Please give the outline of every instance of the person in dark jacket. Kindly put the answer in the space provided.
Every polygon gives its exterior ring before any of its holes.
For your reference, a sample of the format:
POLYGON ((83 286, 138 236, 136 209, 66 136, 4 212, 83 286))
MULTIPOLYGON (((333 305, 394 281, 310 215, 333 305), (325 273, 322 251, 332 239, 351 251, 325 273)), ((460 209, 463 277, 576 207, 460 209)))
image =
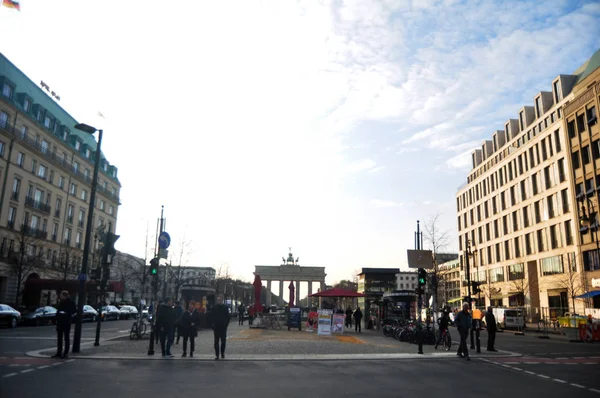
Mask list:
POLYGON ((355 325, 355 331, 361 333, 362 333, 361 328, 361 322, 363 315, 359 306, 357 308, 354 313, 355 325))
POLYGON ((449 317, 449 313, 445 310, 442 315, 439 321, 439 335, 434 348, 437 349, 437 348, 441 341, 444 335, 444 333, 448 333, 449 317))
POLYGON ((174 357, 171 353, 171 347, 173 343, 173 336, 176 319, 176 315, 172 299, 168 299, 166 303, 161 304, 158 309, 156 319, 157 329, 160 334, 160 341, 162 356, 174 357))
POLYGON ((56 316, 57 346, 57 353, 51 358, 67 358, 70 347, 70 332, 73 314, 77 312, 74 302, 70 299, 68 291, 62 291, 60 295, 61 300, 58 306, 56 316), (64 352, 63 349, 63 339, 64 341, 64 352))
POLYGON ((184 311, 178 300, 175 304, 174 310, 176 315, 175 331, 176 333, 176 344, 179 344, 181 334, 180 330, 180 326, 181 316, 183 315, 184 311))
POLYGON ((497 328, 497 325, 495 317, 492 311, 491 305, 487 310, 485 317, 485 321, 488 334, 488 338, 487 351, 494 351, 492 352, 498 351, 494 347, 497 328))
POLYGON ((224 360, 225 356, 226 338, 227 329, 229 322, 229 312, 227 307, 223 303, 223 297, 219 296, 217 299, 217 303, 213 309, 211 319, 211 323, 214 333, 214 338, 215 360, 219 360, 219 354, 224 360))
POLYGON ((243 304, 240 304, 239 308, 238 306, 238 321, 239 325, 243 325, 244 323, 244 318, 246 309, 245 308, 243 304))
POLYGON ((190 357, 193 357, 193 353, 195 348, 195 339, 197 336, 197 329, 200 323, 200 316, 198 312, 195 307, 195 301, 190 301, 188 305, 188 310, 183 313, 181 317, 179 327, 181 330, 181 334, 183 337, 183 352, 182 357, 187 357, 187 344, 189 338, 190 344, 190 357))
POLYGON ((345 327, 351 327, 352 325, 352 311, 350 307, 347 308, 345 315, 345 327))
POLYGON ((467 338, 472 324, 472 320, 471 315, 469 311, 469 304, 464 302, 462 311, 458 312, 455 319, 455 323, 458 329, 460 336, 460 343, 457 355, 461 357, 465 357, 467 361, 470 359, 467 347, 467 338))

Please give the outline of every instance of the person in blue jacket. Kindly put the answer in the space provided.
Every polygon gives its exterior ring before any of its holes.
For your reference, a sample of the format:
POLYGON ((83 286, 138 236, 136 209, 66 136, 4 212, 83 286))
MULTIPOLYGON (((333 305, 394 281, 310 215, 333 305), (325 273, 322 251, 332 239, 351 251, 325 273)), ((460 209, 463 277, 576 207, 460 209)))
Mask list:
POLYGON ((460 337, 460 343, 459 348, 457 354, 460 357, 465 357, 468 362, 470 359, 467 347, 467 338, 469 334, 469 330, 472 324, 472 319, 471 315, 469 311, 469 304, 464 302, 462 311, 458 312, 455 321, 460 337))

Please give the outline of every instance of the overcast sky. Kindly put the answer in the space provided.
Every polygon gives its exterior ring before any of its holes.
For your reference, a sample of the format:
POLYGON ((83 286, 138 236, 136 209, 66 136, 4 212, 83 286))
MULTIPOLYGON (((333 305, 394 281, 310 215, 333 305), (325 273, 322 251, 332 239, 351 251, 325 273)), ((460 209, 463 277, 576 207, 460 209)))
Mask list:
POLYGON ((406 267, 406 249, 412 248, 417 219, 424 221, 440 212, 440 228, 451 233, 450 251, 457 251, 455 193, 470 169, 469 152, 511 118, 541 90, 550 91, 553 77, 573 72, 600 47, 600 4, 596 1, 312 1, 141 1, 21 0, 21 13, 0 6, 0 51, 37 83, 42 79, 61 96, 60 104, 78 120, 104 129, 103 153, 118 168, 122 188, 117 227, 118 249, 144 258, 147 233, 152 242, 162 204, 172 240, 172 262, 177 265, 182 241, 192 249, 182 260, 187 265, 218 267, 229 263, 233 275, 251 281, 254 265, 279 265, 289 246, 302 265, 326 266, 327 283, 349 278, 360 267, 406 267))

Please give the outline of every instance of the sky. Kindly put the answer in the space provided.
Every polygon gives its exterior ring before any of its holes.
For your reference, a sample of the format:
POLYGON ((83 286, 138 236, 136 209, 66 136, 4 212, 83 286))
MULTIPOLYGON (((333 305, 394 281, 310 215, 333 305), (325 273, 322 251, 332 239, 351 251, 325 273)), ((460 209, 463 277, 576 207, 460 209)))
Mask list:
POLYGON ((596 1, 460 1, 456 0, 252 1, 138 1, 22 0, 20 12, 0 6, 0 51, 35 82, 42 80, 61 96, 60 105, 78 120, 104 130, 102 149, 109 162, 117 166, 122 189, 117 224, 117 249, 141 257, 152 251, 162 204, 171 242, 170 259, 174 265, 228 267, 231 275, 251 282, 255 265, 279 265, 290 247, 302 266, 326 266, 327 284, 352 277, 361 267, 407 267, 406 249, 413 249, 417 219, 424 223, 439 213, 438 228, 450 235, 447 251, 458 251, 455 194, 470 170, 470 153, 542 91, 551 91, 551 82, 557 75, 572 73, 600 47, 600 4, 596 1))

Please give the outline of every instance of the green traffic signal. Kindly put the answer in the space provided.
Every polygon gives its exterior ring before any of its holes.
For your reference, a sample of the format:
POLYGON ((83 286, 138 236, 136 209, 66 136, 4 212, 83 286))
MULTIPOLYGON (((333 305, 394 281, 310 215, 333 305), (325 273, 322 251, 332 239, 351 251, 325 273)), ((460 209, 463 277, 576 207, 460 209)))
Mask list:
POLYGON ((418 272, 418 285, 421 286, 425 286, 426 284, 427 275, 427 271, 424 269, 419 269, 418 272))
POLYGON ((151 270, 151 274, 154 275, 158 274, 157 273, 157 269, 156 268, 152 268, 151 270))

